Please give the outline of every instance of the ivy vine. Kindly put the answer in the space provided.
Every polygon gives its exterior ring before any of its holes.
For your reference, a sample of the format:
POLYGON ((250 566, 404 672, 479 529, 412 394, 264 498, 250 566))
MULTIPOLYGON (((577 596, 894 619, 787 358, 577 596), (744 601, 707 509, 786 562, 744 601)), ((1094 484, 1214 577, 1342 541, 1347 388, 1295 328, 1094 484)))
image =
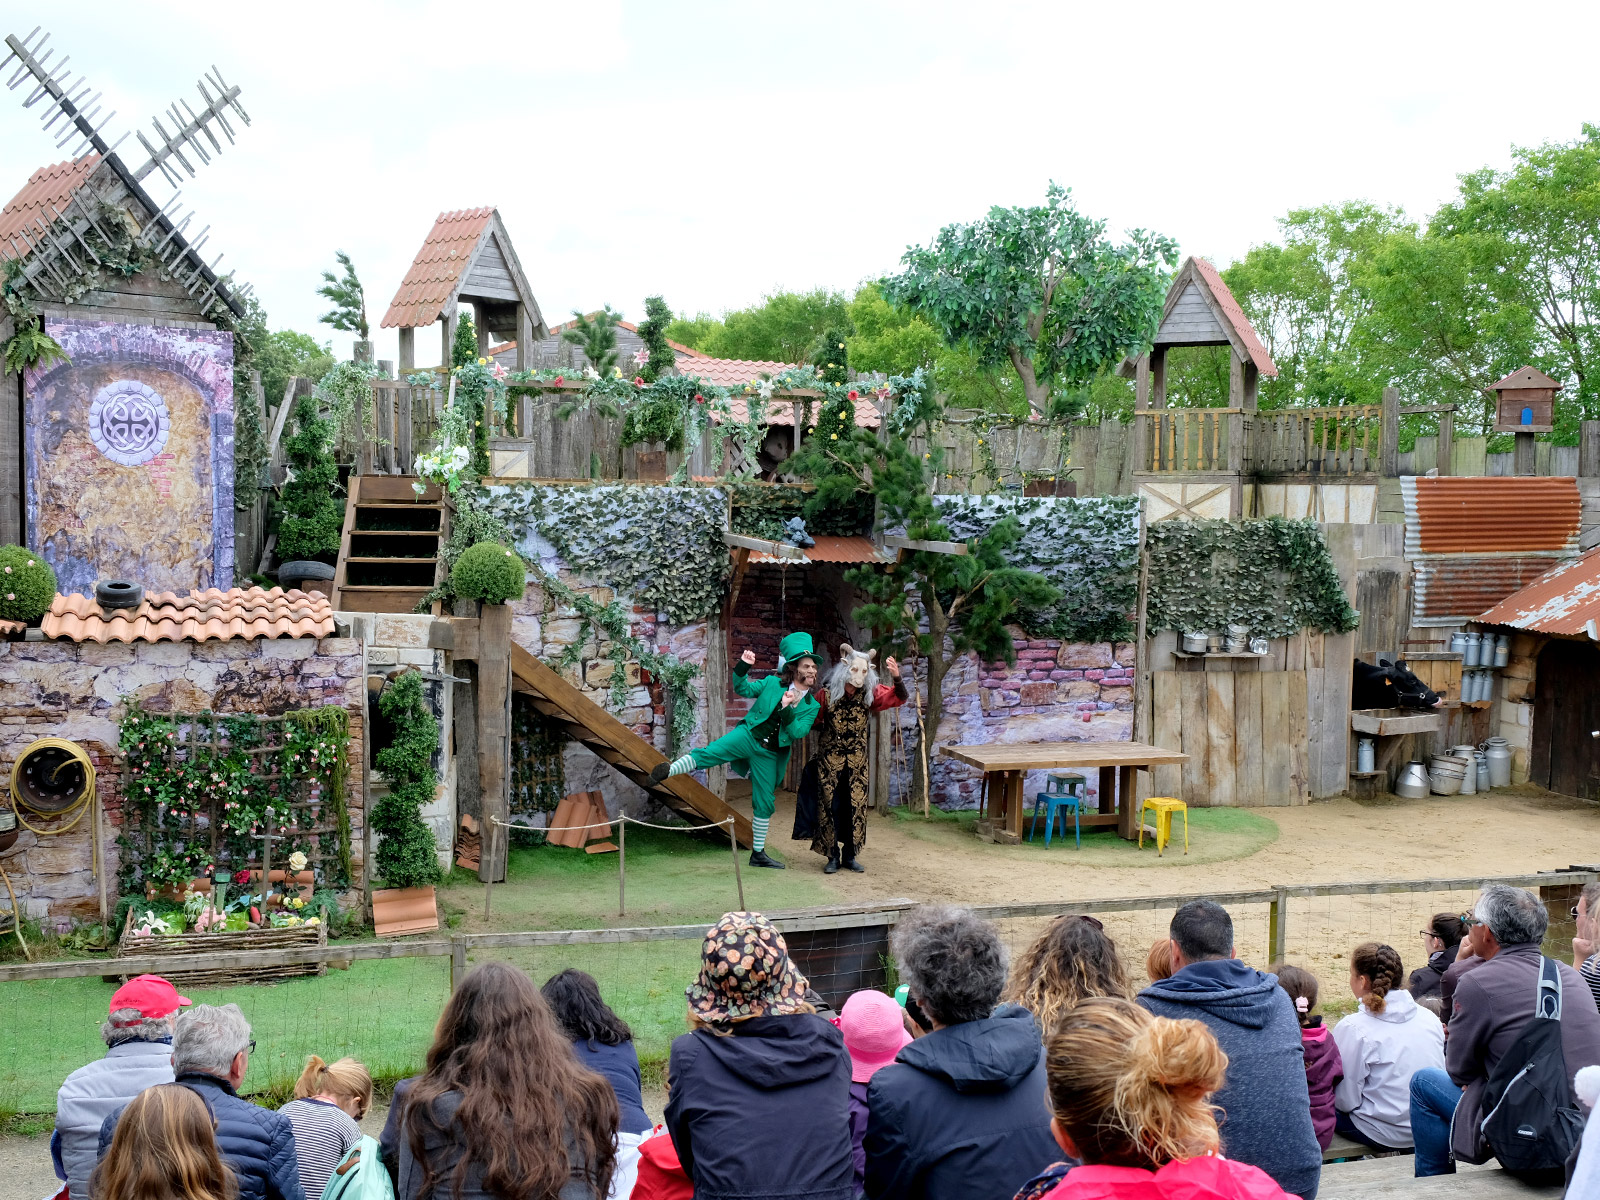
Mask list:
POLYGON ((1283 637, 1307 628, 1338 634, 1356 629, 1359 619, 1348 598, 1316 522, 1270 517, 1250 520, 1168 520, 1151 525, 1148 536, 1149 563, 1148 624, 1151 630, 1219 632, 1230 622, 1245 624, 1254 636, 1283 637))
POLYGON ((813 490, 800 485, 774 485, 736 482, 729 485, 732 501, 731 528, 735 533, 777 541, 784 540, 786 524, 795 517, 804 518, 808 532, 814 535, 857 536, 870 532, 873 513, 871 493, 857 492, 850 503, 830 505, 809 516, 804 513, 813 490))

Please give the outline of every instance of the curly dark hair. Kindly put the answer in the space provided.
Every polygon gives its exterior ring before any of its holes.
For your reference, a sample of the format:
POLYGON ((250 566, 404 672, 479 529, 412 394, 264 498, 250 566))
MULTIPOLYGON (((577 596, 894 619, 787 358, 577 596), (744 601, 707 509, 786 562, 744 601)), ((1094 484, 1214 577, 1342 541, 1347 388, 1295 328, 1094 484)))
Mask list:
POLYGON ((999 999, 1005 982, 1006 954, 996 928, 967 909, 946 905, 917 907, 897 924, 890 944, 902 977, 920 1006, 944 1026, 987 1018, 999 999))
POLYGON ((1090 996, 1113 996, 1131 999, 1132 988, 1114 943, 1097 921, 1081 916, 1070 915, 1057 918, 1017 959, 1001 999, 1024 1006, 1035 1015, 1044 1036, 1048 1037, 1071 1006, 1090 996))
POLYGON ((569 968, 554 975, 542 985, 541 992, 556 1019, 571 1040, 597 1042, 603 1045, 615 1046, 632 1040, 631 1028, 604 1002, 594 977, 580 970, 569 968))

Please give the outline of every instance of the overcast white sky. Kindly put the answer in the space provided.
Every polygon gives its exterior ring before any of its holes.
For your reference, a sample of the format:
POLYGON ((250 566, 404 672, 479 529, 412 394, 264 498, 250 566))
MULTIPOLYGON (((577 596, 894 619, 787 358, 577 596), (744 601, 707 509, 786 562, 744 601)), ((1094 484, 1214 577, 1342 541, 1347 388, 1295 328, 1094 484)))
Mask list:
MULTIPOLYGON (((350 337, 317 325, 319 274, 340 247, 352 253, 365 286, 379 357, 395 358, 396 332, 377 328, 393 292, 439 210, 498 205, 548 321, 609 302, 637 319, 645 295, 661 292, 679 313, 744 307, 772 289, 847 288, 894 267, 904 247, 996 204, 1038 203, 1050 178, 1072 187, 1081 208, 1120 229, 1150 227, 1223 264, 1276 234, 1275 220, 1290 208, 1361 197, 1425 214, 1453 192, 1458 172, 1508 161, 1510 146, 1576 138, 1584 120, 1600 121, 1592 54, 1600 38, 1600 3, 1027 4, 812 0, 803 4, 590 0, 500 4, 275 0, 269 4, 77 1, 58 16, 49 5, 0 0, 1 33, 27 34, 39 21, 119 111, 112 139, 183 96, 198 105, 193 83, 212 63, 239 86, 253 125, 182 190, 230 266, 256 285, 273 325, 314 333, 347 354, 350 337)), ((18 93, 0 93, 0 192, 15 192, 35 168, 59 156, 18 93)), ((437 361, 437 338, 418 336, 418 363, 437 361)))

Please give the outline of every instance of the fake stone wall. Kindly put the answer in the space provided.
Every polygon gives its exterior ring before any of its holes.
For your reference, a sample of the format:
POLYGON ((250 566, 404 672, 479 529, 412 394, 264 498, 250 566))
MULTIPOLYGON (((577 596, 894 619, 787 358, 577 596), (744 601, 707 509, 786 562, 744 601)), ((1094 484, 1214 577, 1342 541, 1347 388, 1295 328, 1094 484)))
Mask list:
MULTIPOLYGON (((349 711, 351 784, 347 790, 352 829, 353 883, 363 876, 362 846, 365 817, 359 767, 365 744, 362 642, 347 637, 192 643, 0 642, 0 762, 7 774, 17 755, 38 737, 66 737, 84 746, 96 768, 98 788, 107 816, 108 897, 116 903, 116 833, 121 821, 122 769, 115 756, 126 696, 154 712, 281 713, 287 710, 339 703, 349 711)), ((40 837, 24 829, 4 864, 27 915, 46 922, 98 919, 98 887, 92 871, 92 836, 87 817, 65 835, 40 837)))

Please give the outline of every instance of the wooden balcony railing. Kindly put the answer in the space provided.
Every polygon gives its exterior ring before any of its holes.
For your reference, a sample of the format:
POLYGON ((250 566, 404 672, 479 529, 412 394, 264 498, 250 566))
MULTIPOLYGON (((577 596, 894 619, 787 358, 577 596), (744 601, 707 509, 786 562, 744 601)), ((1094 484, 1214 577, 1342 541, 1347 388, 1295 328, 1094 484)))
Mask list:
POLYGON ((1246 418, 1244 411, 1238 408, 1197 408, 1193 409, 1161 409, 1137 414, 1135 470, 1147 472, 1234 472, 1243 470, 1246 418))
POLYGON ((1186 472, 1344 476, 1373 472, 1379 468, 1384 409, 1379 404, 1250 412, 1237 408, 1162 409, 1136 413, 1135 471, 1155 473, 1186 472))

